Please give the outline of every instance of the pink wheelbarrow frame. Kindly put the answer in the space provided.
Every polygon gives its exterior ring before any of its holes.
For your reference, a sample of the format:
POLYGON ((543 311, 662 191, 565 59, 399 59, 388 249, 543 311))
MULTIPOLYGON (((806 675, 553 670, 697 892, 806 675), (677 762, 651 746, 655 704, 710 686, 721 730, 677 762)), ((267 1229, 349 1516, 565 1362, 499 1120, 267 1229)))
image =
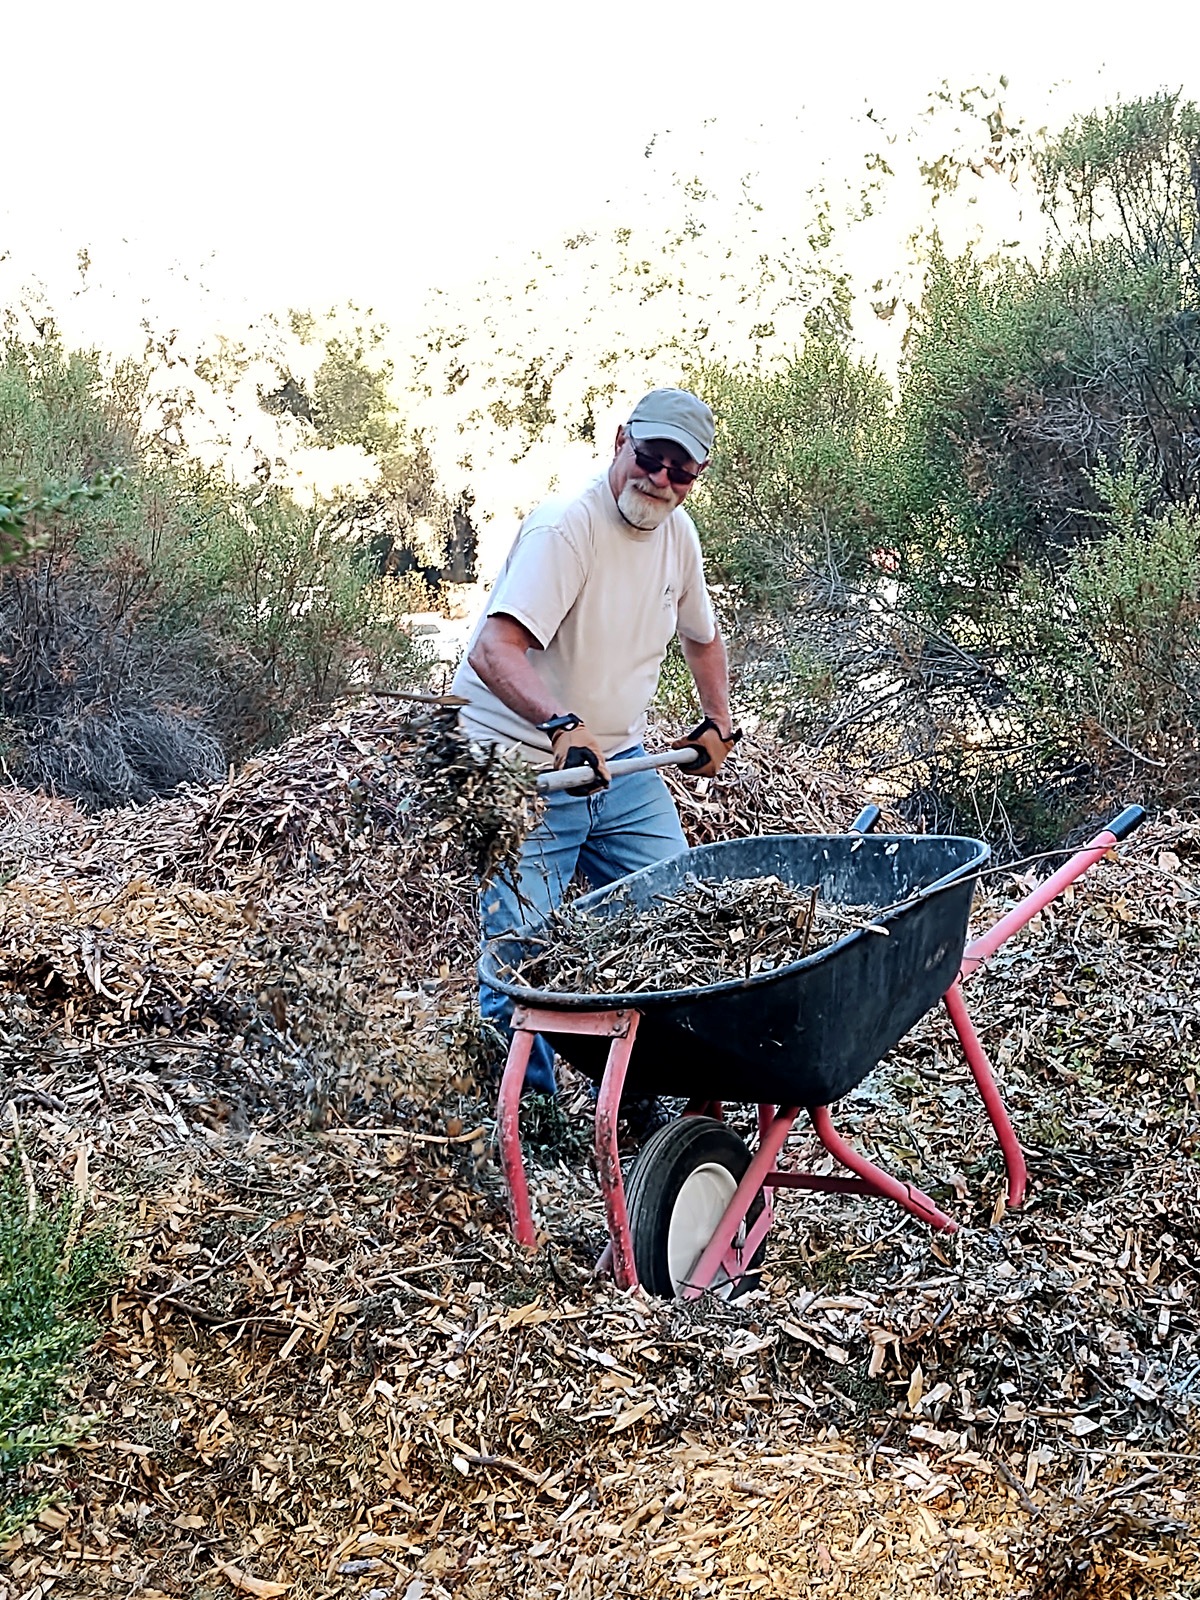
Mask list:
MULTIPOLYGON (((895 1178, 852 1147, 834 1128, 828 1105, 758 1105, 758 1148, 681 1292, 684 1299, 697 1299, 719 1282, 739 1283, 751 1269, 774 1219, 774 1194, 781 1189, 855 1193, 885 1198, 942 1233, 955 1231, 959 1224, 915 1186, 895 1178), (776 1164, 802 1108, 807 1111, 815 1136, 847 1175, 821 1174, 781 1167, 776 1164), (764 1203, 752 1222, 747 1218, 760 1192, 764 1203)), ((610 1269, 619 1288, 631 1289, 639 1284, 616 1136, 619 1106, 640 1017, 636 1008, 565 1010, 518 1005, 513 1009, 512 1040, 501 1082, 498 1105, 499 1142, 515 1239, 529 1250, 537 1247, 519 1130, 519 1101, 535 1034, 583 1034, 611 1040, 595 1108, 595 1156, 610 1238, 596 1270, 610 1269)), ((989 930, 966 945, 957 977, 942 999, 1004 1156, 1008 1208, 1018 1208, 1025 1198, 1027 1165, 985 1052, 967 1012, 961 986, 981 965, 1143 821, 1145 812, 1136 805, 1125 810, 989 930)), ((720 1102, 692 1100, 683 1116, 722 1117, 720 1102)), ((861 818, 856 830, 872 825, 861 818)))

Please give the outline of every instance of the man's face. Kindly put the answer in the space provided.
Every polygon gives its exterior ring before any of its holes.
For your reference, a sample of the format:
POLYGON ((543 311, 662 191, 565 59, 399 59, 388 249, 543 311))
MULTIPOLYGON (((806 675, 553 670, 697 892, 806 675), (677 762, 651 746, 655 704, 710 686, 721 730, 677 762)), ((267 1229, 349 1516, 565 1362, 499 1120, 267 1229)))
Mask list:
POLYGON ((686 499, 691 487, 691 481, 680 484, 670 482, 667 469, 687 473, 692 481, 699 473, 698 465, 681 445, 666 439, 635 441, 626 429, 620 428, 613 463, 609 473, 609 482, 621 513, 633 526, 648 531, 658 527, 686 499), (657 462, 658 470, 649 470, 657 462))

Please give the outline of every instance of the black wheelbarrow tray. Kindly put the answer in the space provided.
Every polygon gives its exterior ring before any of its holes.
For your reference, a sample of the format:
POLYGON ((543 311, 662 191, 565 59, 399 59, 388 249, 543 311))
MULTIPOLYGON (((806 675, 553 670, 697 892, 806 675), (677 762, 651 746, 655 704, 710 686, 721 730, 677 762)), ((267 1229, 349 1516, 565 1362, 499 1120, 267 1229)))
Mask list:
POLYGON ((941 1231, 957 1226, 927 1195, 883 1171, 842 1139, 832 1125, 828 1107, 856 1087, 939 999, 945 1004, 1005 1158, 1010 1208, 1021 1204, 1027 1179, 1023 1155, 961 995, 961 981, 1144 819, 1142 809, 1131 806, 984 935, 966 944, 974 886, 991 852, 985 843, 968 837, 872 834, 876 808, 869 808, 846 835, 764 835, 698 847, 626 877, 577 901, 577 908, 602 918, 682 890, 690 879, 713 881, 773 876, 828 903, 881 908, 870 923, 786 966, 703 987, 591 996, 533 989, 514 975, 521 962, 545 946, 546 931, 538 923, 486 945, 480 976, 514 1000, 513 1037, 498 1099, 499 1138, 516 1238, 530 1248, 537 1243, 519 1138, 519 1100, 534 1035, 543 1034, 558 1053, 600 1084, 596 1113, 596 1155, 611 1240, 602 1260, 622 1286, 691 1299, 708 1290, 735 1296, 755 1284, 777 1189, 841 1190, 884 1196, 941 1231), (617 1115, 625 1088, 632 1093, 686 1096, 687 1111, 645 1143, 625 1187, 617 1150, 617 1115), (776 1163, 801 1108, 807 1109, 814 1133, 848 1176, 781 1169, 776 1163), (731 1101, 758 1103, 759 1139, 753 1152, 725 1123, 721 1107, 731 1101))

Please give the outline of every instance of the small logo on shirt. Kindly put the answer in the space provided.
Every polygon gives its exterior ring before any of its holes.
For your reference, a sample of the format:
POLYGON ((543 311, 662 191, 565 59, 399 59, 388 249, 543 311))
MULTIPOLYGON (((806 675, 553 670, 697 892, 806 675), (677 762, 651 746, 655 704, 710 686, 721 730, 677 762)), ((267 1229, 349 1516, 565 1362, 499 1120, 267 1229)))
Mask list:
POLYGON ((675 589, 673 584, 668 583, 665 588, 663 593, 662 602, 663 609, 671 609, 675 603, 675 589))

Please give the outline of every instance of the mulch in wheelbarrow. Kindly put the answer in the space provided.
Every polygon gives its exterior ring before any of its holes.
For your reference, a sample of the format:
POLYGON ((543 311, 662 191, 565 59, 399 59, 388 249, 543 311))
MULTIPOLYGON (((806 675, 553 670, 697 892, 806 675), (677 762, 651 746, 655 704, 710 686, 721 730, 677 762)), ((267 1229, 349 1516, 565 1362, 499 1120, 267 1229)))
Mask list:
POLYGON ((801 959, 857 929, 868 928, 887 938, 887 930, 873 922, 878 907, 821 901, 817 886, 804 891, 771 876, 706 881, 690 875, 681 891, 656 895, 649 906, 631 905, 611 916, 597 917, 571 903, 552 912, 532 954, 517 967, 514 976, 532 988, 578 994, 649 993, 703 987, 770 971, 801 959))

